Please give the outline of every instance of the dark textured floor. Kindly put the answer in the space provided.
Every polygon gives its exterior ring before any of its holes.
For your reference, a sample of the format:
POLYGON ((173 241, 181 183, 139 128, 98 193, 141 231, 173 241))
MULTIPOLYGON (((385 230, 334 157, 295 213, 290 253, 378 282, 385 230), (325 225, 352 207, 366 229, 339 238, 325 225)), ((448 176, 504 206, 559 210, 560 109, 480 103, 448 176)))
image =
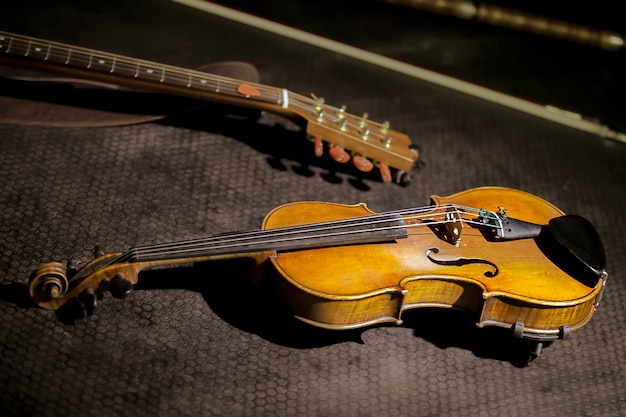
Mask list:
MULTIPOLYGON (((328 103, 345 104, 352 113, 368 112, 373 120, 390 120, 393 128, 408 134, 421 149, 423 164, 408 187, 382 183, 375 177, 312 155, 311 145, 294 125, 277 116, 265 115, 256 123, 227 121, 209 109, 189 117, 121 127, 76 128, 0 125, 0 399, 0 415, 15 416, 212 416, 296 415, 301 416, 467 416, 621 416, 626 414, 626 344, 623 332, 626 310, 624 191, 626 146, 602 139, 318 49, 230 22, 163 0, 116 0, 105 2, 19 2, 2 14, 2 29, 187 67, 228 60, 245 60, 258 67, 262 83, 325 97, 328 103), (424 205, 431 194, 446 195, 487 184, 518 188, 545 198, 567 212, 585 215, 597 227, 606 247, 609 279, 602 303, 590 323, 565 340, 546 346, 541 358, 524 368, 528 345, 504 331, 474 328, 472 317, 451 311, 427 310, 408 312, 402 327, 380 326, 360 331, 334 332, 312 328, 289 317, 268 291, 249 284, 249 265, 235 260, 144 273, 138 288, 123 301, 105 297, 91 317, 73 322, 32 305, 27 294, 28 275, 43 261, 88 260, 95 245, 112 252, 133 246, 257 228, 267 211, 287 201, 316 200, 350 203, 365 201, 375 211, 424 205)), ((457 47, 479 59, 483 50, 460 32, 445 40, 435 30, 431 42, 461 42, 457 47)), ((595 95, 584 103, 598 109, 611 93, 591 90, 595 95)), ((391 13, 387 20, 400 24, 405 13, 391 13)), ((370 26, 366 21, 343 19, 351 25, 370 26)), ((486 34, 473 40, 490 44, 492 39, 486 34)), ((550 56, 550 43, 538 53, 550 56)), ((528 41, 509 36, 522 47, 528 41)), ((579 49, 596 57, 601 52, 579 49)))

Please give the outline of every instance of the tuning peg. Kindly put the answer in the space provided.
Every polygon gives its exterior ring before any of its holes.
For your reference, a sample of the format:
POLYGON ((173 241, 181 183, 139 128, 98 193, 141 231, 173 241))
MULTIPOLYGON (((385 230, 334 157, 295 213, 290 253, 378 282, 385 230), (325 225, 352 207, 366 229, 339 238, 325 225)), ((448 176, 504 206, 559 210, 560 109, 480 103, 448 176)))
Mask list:
POLYGON ((388 166, 384 163, 380 162, 379 164, 379 168, 383 182, 390 182, 392 181, 392 177, 391 172, 388 166))
POLYGON ((74 276, 77 272, 79 268, 79 261, 75 259, 68 259, 67 263, 66 264, 66 273, 68 278, 70 278, 74 276))
POLYGON ((96 245, 94 248, 93 254, 94 258, 98 258, 104 255, 105 254, 104 251, 101 250, 100 246, 96 245))
POLYGON ((97 302, 96 296, 94 290, 90 287, 83 292, 82 301, 84 307, 86 312, 89 316, 93 315, 97 302))
POLYGON ((370 130, 368 122, 368 114, 364 113, 359 122, 360 134, 361 138, 365 141, 369 140, 370 130))
POLYGON ((132 289, 133 285, 120 274, 118 274, 110 281, 110 292, 114 298, 121 299, 125 298, 132 289))
POLYGON ((374 165, 370 160, 365 157, 358 155, 352 157, 353 164, 357 167, 356 168, 363 172, 368 172, 372 170, 374 166, 374 165))
POLYGON ((368 117, 369 117, 368 113, 363 113, 363 114, 360 120, 359 121, 359 126, 360 128, 364 128, 368 126, 368 117))
POLYGON ((380 132, 384 135, 386 135, 389 131, 390 126, 390 122, 389 121, 385 121, 381 126, 380 124, 380 132))
POLYGON ((314 111, 316 118, 317 122, 322 122, 324 119, 324 105, 325 101, 323 97, 317 97, 315 94, 311 93, 312 98, 316 101, 315 105, 314 106, 314 111))
POLYGON ((323 142, 321 136, 315 136, 314 139, 314 150, 315 156, 320 157, 323 155, 323 151, 324 147, 323 146, 323 142))
POLYGON ((349 161, 350 159, 350 154, 342 148, 335 146, 334 146, 329 149, 329 152, 332 158, 337 162, 341 163, 345 163, 349 161))
POLYGON ((348 121, 346 117, 346 108, 347 108, 344 104, 337 112, 336 117, 337 115, 337 127, 342 131, 347 131, 347 123, 348 121))

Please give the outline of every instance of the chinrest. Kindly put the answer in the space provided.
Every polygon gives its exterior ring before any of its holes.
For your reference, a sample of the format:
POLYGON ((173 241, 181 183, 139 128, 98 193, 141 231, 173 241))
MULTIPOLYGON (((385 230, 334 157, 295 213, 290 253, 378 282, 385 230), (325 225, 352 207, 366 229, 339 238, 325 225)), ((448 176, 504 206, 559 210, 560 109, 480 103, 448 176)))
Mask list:
POLYGON ((605 251, 600 236, 594 227, 588 220, 581 216, 575 215, 566 215, 554 218, 549 221, 549 226, 556 239, 577 259, 585 265, 599 277, 603 274, 606 264, 605 251))

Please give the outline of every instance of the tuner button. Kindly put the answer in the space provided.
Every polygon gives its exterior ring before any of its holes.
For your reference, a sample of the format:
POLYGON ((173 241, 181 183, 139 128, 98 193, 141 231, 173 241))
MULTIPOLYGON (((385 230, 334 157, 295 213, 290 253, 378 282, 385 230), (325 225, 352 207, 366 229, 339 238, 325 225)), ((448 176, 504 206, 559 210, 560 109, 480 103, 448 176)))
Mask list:
POLYGON ((320 157, 323 155, 323 149, 324 149, 322 140, 321 136, 315 136, 314 141, 314 150, 315 156, 320 157))
POLYGON ((385 182, 390 182, 392 181, 392 177, 391 172, 388 166, 385 164, 381 162, 379 165, 379 169, 381 174, 382 180, 385 182))
POLYGON ((374 166, 374 165, 370 160, 365 157, 361 156, 354 156, 353 159, 353 163, 356 167, 358 169, 363 172, 368 172, 372 170, 374 166))
POLYGON ((331 147, 329 151, 330 154, 333 159, 337 162, 341 163, 345 163, 349 161, 350 159, 350 154, 346 151, 343 149, 339 147, 331 147))
POLYGON ((121 274, 117 274, 110 282, 110 291, 113 297, 118 299, 122 299, 126 297, 133 287, 132 283, 126 280, 121 274))
POLYGON ((82 301, 86 312, 89 316, 93 315, 95 307, 96 307, 97 303, 96 296, 94 290, 91 288, 87 288, 83 293, 82 301))

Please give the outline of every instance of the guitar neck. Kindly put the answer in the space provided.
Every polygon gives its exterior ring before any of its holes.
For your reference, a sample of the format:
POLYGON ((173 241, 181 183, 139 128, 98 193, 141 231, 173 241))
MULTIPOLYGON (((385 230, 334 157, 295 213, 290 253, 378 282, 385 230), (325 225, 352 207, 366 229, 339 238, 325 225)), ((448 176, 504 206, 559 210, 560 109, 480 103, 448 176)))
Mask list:
POLYGON ((409 137, 390 129, 387 122, 382 124, 369 120, 367 115, 355 116, 345 112, 345 107, 339 108, 327 105, 322 98, 304 96, 290 92, 284 88, 278 88, 135 58, 0 31, 0 64, 46 71, 143 90, 159 92, 269 111, 289 118, 306 120, 306 133, 317 141, 326 140, 331 146, 348 149, 353 155, 367 158, 382 167, 386 166, 409 172, 419 155, 412 149, 409 137))
POLYGON ((286 112, 289 105, 289 92, 285 89, 250 83, 222 76, 124 56, 101 51, 4 32, 0 32, 0 61, 7 65, 36 69, 80 78, 105 82, 143 90, 159 92, 211 101, 222 102, 276 112, 286 112))

